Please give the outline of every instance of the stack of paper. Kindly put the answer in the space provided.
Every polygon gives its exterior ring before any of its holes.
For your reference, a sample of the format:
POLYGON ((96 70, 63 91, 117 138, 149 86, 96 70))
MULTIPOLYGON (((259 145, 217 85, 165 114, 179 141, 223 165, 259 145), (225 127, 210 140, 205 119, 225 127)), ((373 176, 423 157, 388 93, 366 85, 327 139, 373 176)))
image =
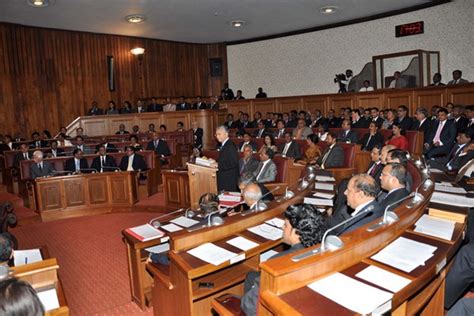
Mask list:
POLYGON ((237 256, 238 254, 227 250, 221 247, 215 245, 211 243, 206 243, 188 251, 187 252, 197 258, 204 261, 217 266, 237 256))
POLYGON ((304 199, 304 203, 309 204, 321 206, 333 206, 333 200, 329 199, 311 198, 305 197, 304 199))
POLYGON ((315 189, 317 189, 329 191, 333 191, 334 189, 334 184, 328 183, 324 183, 316 182, 315 185, 315 189))
POLYGON ((391 301, 393 294, 365 284, 340 273, 336 273, 310 284, 308 287, 329 299, 346 308, 360 314, 381 314, 391 309, 391 301))
POLYGON ((424 265, 426 261, 432 257, 437 247, 426 244, 402 237, 399 238, 372 257, 372 259, 383 263, 409 273, 421 265, 424 265))
POLYGON ((207 166, 205 167, 210 167, 211 165, 214 161, 215 160, 210 159, 197 157, 195 161, 196 164, 198 165, 207 166))
POLYGON ((470 198, 457 194, 451 194, 440 192, 434 191, 432 196, 431 198, 431 202, 438 203, 445 205, 451 205, 462 207, 472 207, 474 204, 474 198, 470 198))
POLYGON ((227 241, 227 243, 235 247, 244 251, 257 247, 259 244, 252 241, 246 238, 240 236, 235 238, 234 238, 227 241))
POLYGON ((255 234, 265 238, 269 240, 277 240, 283 237, 283 231, 280 229, 264 223, 264 224, 259 225, 254 227, 248 228, 249 231, 255 234))
POLYGON ((220 206, 225 207, 234 207, 242 203, 243 199, 240 192, 227 192, 229 193, 224 193, 219 195, 219 200, 220 206))
POLYGON ((355 275, 357 277, 364 280, 395 293, 402 289, 411 282, 411 280, 396 274, 375 266, 369 266, 355 275))
POLYGON ((415 224, 416 228, 415 227, 414 231, 428 235, 448 240, 451 240, 454 231, 455 225, 455 221, 437 218, 429 215, 424 214, 415 224))
POLYGON ((316 175, 316 181, 321 182, 334 182, 336 181, 334 177, 320 175, 316 175))
POLYGON ((163 232, 155 228, 149 224, 145 224, 145 225, 138 226, 126 229, 126 232, 133 236, 141 241, 146 241, 157 238, 161 237, 165 234, 163 232))
POLYGON ((56 290, 57 289, 53 289, 37 292, 38 297, 43 306, 46 312, 60 307, 58 297, 56 290))
POLYGON ((435 191, 451 193, 466 194, 467 192, 464 188, 460 187, 454 187, 451 185, 448 186, 436 183, 435 184, 435 191))
POLYGON ((200 222, 196 220, 195 220, 182 216, 179 217, 174 219, 170 221, 170 222, 183 227, 189 227, 198 223, 200 222))
POLYGON ((182 230, 183 228, 179 226, 172 223, 169 224, 161 226, 161 228, 169 232, 174 232, 182 230))
POLYGON ((324 193, 320 192, 317 192, 313 194, 313 196, 326 199, 333 199, 335 195, 333 194, 324 193))
POLYGON ((14 253, 14 265, 17 267, 26 264, 42 261, 43 259, 41 254, 40 249, 32 249, 28 250, 15 250, 14 253))
POLYGON ((283 228, 285 221, 283 219, 277 218, 276 217, 266 221, 268 224, 279 228, 283 228))
POLYGON ((147 248, 144 249, 147 251, 153 253, 161 253, 166 252, 170 250, 170 245, 168 242, 159 245, 147 248))

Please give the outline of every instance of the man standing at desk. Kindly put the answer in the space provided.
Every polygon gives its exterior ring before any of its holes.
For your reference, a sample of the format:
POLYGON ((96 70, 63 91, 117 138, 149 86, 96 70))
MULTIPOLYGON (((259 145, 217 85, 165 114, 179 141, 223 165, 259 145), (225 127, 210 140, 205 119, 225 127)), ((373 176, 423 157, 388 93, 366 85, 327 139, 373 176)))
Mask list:
POLYGON ((35 163, 30 166, 30 172, 32 179, 35 179, 39 177, 45 177, 53 174, 55 170, 53 166, 48 162, 47 161, 43 161, 43 152, 38 150, 33 153, 33 159, 35 163))
POLYGON ((221 147, 216 167, 218 167, 217 176, 217 187, 218 191, 237 191, 238 186, 239 170, 239 157, 237 149, 235 145, 229 138, 228 133, 228 129, 224 126, 219 126, 216 130, 216 136, 217 140, 221 143, 221 147))

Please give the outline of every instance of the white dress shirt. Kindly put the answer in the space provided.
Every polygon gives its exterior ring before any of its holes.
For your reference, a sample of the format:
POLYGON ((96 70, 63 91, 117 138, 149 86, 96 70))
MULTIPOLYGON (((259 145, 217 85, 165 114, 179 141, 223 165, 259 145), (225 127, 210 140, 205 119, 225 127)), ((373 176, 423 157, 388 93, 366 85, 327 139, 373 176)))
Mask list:
POLYGON ((359 207, 356 207, 355 211, 350 215, 353 217, 354 217, 366 206, 372 202, 374 201, 372 200, 371 200, 367 202, 358 206, 359 207))
POLYGON ((133 168, 133 164, 134 154, 130 156, 129 157, 127 169, 127 171, 131 171, 135 170, 133 168))

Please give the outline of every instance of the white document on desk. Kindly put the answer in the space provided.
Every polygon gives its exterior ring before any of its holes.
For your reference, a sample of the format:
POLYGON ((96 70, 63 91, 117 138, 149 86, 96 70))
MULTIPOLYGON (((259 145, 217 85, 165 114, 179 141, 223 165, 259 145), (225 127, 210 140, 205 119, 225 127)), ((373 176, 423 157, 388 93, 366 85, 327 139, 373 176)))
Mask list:
POLYGON ((179 217, 174 219, 170 221, 170 222, 183 227, 187 227, 186 228, 194 225, 200 222, 196 220, 195 220, 182 216, 179 217))
POLYGON ((172 223, 169 224, 161 226, 161 228, 169 232, 174 232, 182 230, 183 228, 179 226, 172 223))
POLYGON ((437 248, 433 246, 426 244, 402 237, 400 237, 370 258, 409 273, 421 265, 424 265, 427 260, 432 257, 437 248))
POLYGON ((319 192, 317 192, 312 195, 315 197, 326 199, 333 199, 335 195, 334 194, 330 194, 319 192))
POLYGON ((264 223, 260 225, 249 228, 247 229, 251 232, 255 234, 265 238, 269 240, 273 240, 274 241, 282 238, 284 232, 280 229, 264 223))
POLYGON ((47 290, 38 292, 37 293, 38 297, 44 307, 45 311, 48 311, 59 308, 60 306, 57 293, 55 288, 47 290))
POLYGON ((283 228, 285 221, 282 219, 276 217, 269 220, 265 221, 267 223, 274 226, 279 228, 283 228))
POLYGON ((359 273, 355 275, 359 278, 364 280, 395 293, 399 291, 409 284, 411 280, 388 271, 383 269, 372 265, 359 272, 359 273))
POLYGON ((428 235, 440 238, 442 239, 451 240, 455 227, 455 222, 450 220, 442 219, 432 216, 424 214, 415 224, 415 227, 414 231, 417 232, 428 235))
POLYGON ((311 198, 305 197, 304 199, 304 203, 313 205, 324 206, 333 206, 333 200, 327 199, 315 198, 311 198))
POLYGON ((315 180, 319 182, 334 182, 337 180, 333 177, 329 176, 316 175, 315 180))
POLYGON ((240 236, 235 238, 234 238, 227 241, 227 243, 235 247, 244 251, 257 247, 259 244, 252 241, 246 238, 240 236))
POLYGON ((467 192, 464 188, 460 187, 446 186, 436 183, 435 184, 435 191, 441 192, 452 193, 462 194, 466 194, 467 192))
POLYGON ((334 184, 329 183, 325 183, 317 182, 315 184, 315 189, 317 189, 329 191, 333 191, 334 189, 334 184))
POLYGON ((197 258, 204 261, 217 266, 237 256, 238 254, 227 250, 221 247, 215 245, 211 243, 206 243, 188 251, 187 252, 197 258))
POLYGON ((19 266, 32 263, 38 262, 43 260, 40 250, 41 249, 30 249, 28 250, 15 250, 14 253, 14 265, 18 267, 19 266))
POLYGON ((336 273, 308 285, 308 287, 329 299, 346 308, 360 314, 370 314, 382 306, 388 311, 391 307, 391 301, 393 294, 368 285, 340 273, 336 273))
POLYGON ((447 205, 463 207, 472 207, 474 204, 474 198, 470 198, 460 195, 456 194, 452 194, 434 191, 433 193, 430 201, 436 203, 447 205))
POLYGON ((165 243, 151 247, 147 248, 144 249, 147 251, 153 253, 162 253, 170 250, 170 245, 168 241, 167 243, 165 243))
POLYGON ((260 254, 260 263, 261 263, 266 261, 272 257, 278 254, 279 252, 273 250, 269 250, 265 252, 260 254))

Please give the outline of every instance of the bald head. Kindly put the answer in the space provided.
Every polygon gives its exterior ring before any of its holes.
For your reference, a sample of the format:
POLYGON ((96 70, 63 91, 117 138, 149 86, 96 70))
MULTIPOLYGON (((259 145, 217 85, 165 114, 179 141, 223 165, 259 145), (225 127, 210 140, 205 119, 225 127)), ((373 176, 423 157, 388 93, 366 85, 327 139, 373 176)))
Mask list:
POLYGON ((251 206, 258 201, 262 197, 262 193, 260 188, 257 184, 253 183, 252 183, 245 186, 243 194, 245 203, 249 206, 251 206))

